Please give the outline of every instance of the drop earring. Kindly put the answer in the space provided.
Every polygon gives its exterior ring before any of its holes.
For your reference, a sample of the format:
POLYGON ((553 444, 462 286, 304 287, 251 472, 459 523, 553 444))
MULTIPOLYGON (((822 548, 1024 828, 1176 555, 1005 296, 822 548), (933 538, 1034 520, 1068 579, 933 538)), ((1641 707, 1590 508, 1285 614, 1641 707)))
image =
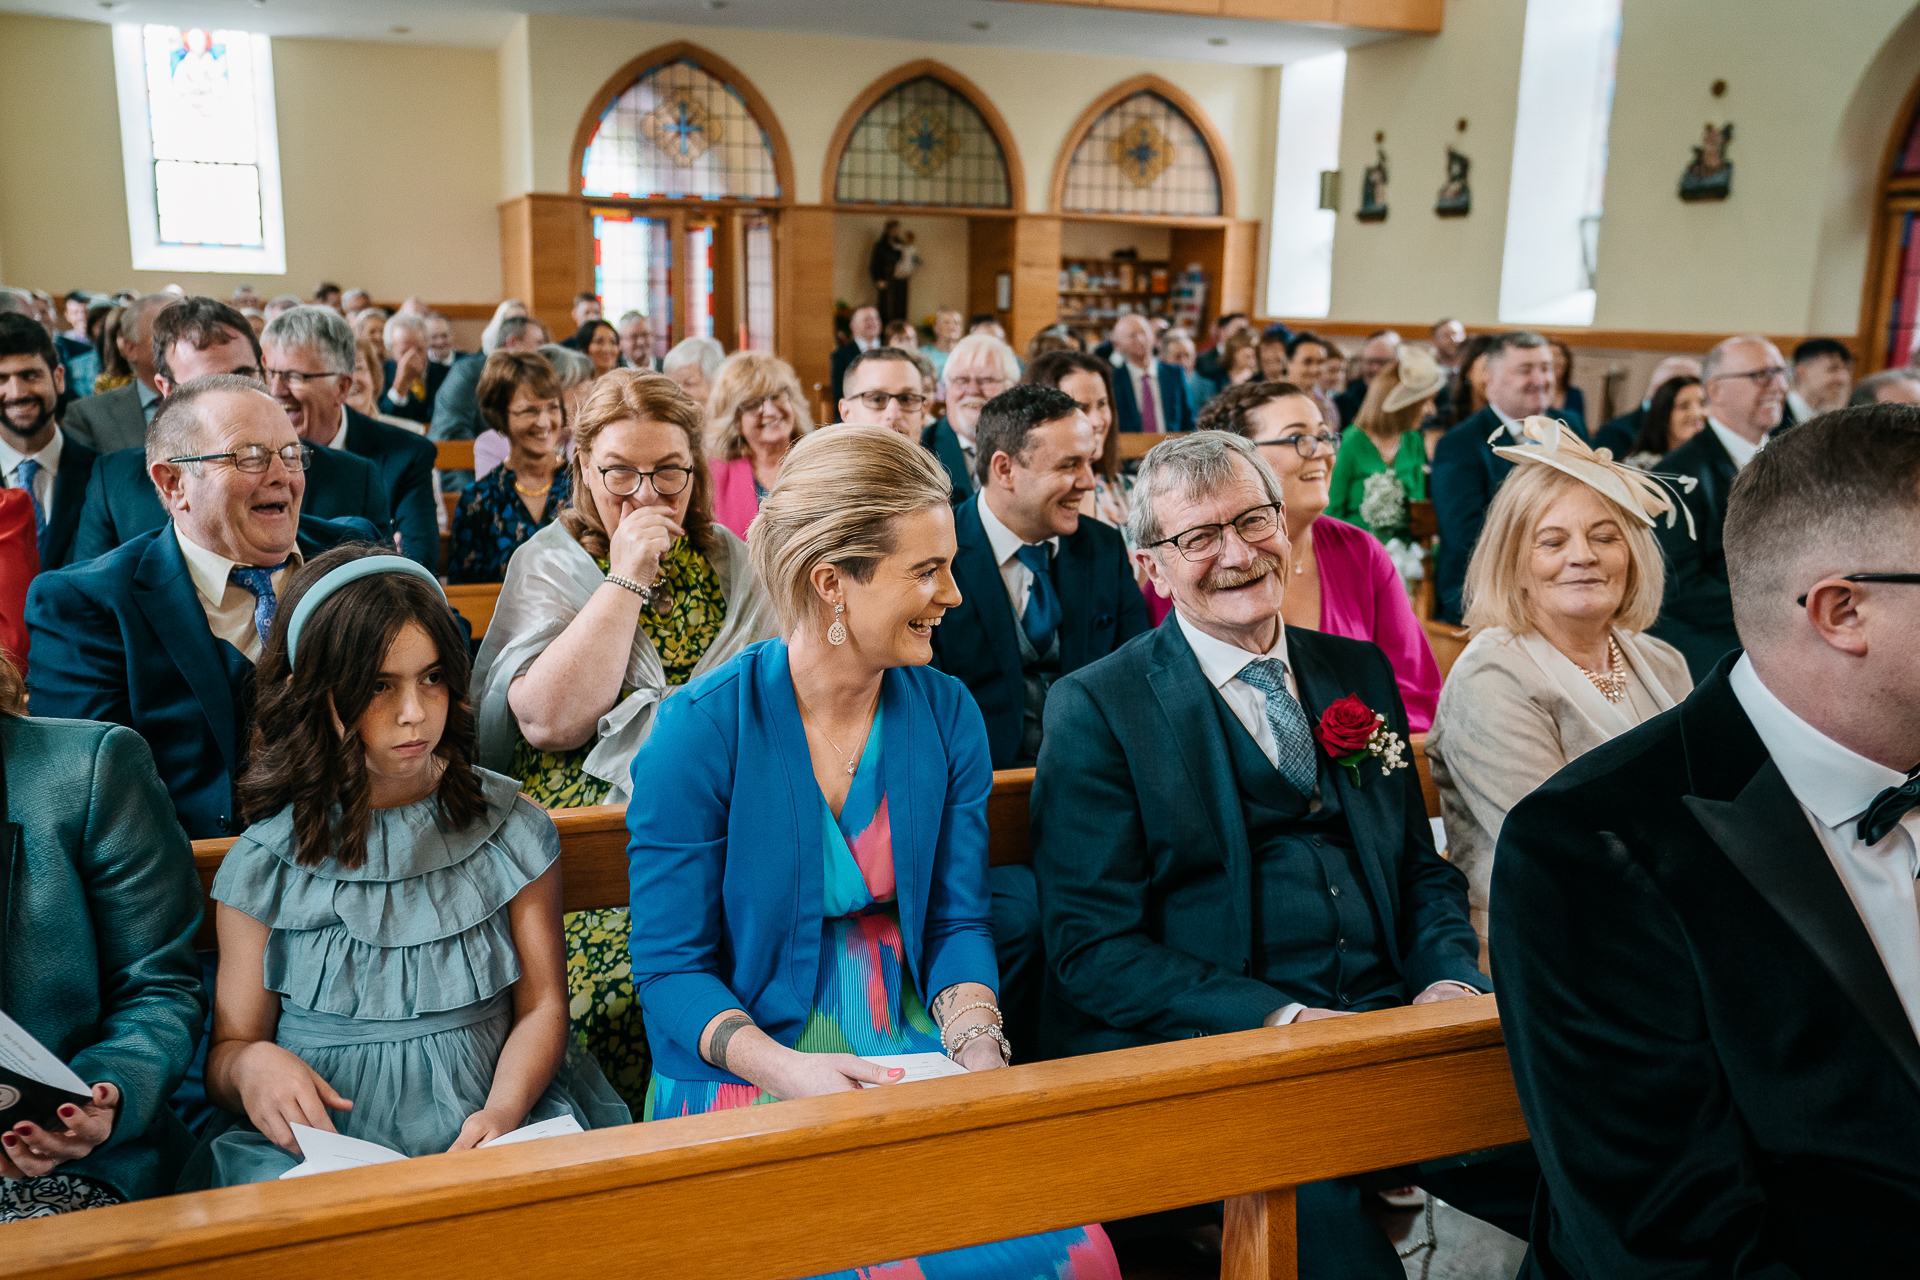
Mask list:
POLYGON ((843 604, 836 602, 834 610, 834 619, 827 631, 827 638, 830 644, 837 646, 843 645, 847 639, 847 630, 840 619, 844 609, 843 604))

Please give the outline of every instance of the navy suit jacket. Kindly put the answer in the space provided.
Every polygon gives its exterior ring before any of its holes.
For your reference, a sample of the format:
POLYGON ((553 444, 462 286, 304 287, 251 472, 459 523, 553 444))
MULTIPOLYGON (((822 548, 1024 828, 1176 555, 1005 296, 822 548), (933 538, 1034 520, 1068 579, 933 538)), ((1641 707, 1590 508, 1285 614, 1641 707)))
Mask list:
POLYGON ((975 492, 975 482, 967 467, 967 460, 957 436, 944 416, 923 429, 921 440, 923 447, 934 453, 948 473, 952 486, 951 500, 957 507, 975 492))
MULTIPOLYGON (((1019 625, 978 510, 978 493, 954 511, 958 548, 952 571, 964 598, 960 606, 949 611, 933 634, 935 666, 962 681, 972 693, 985 719, 993 767, 1012 768, 1019 754, 1025 727, 1025 685, 1016 629, 1019 625)), ((1120 533, 1084 514, 1075 533, 1061 537, 1053 575, 1062 613, 1059 635, 1061 673, 1070 673, 1104 656, 1151 626, 1145 602, 1134 578, 1120 533)))
POLYGON ((843 382, 846 369, 861 350, 857 343, 849 342, 835 347, 830 358, 830 375, 828 393, 830 397, 829 411, 837 416, 839 402, 843 397, 843 382))
MULTIPOLYGON (((121 723, 145 737, 182 825, 192 839, 221 837, 240 831, 233 786, 243 767, 252 692, 252 664, 236 677, 212 632, 170 522, 89 563, 39 575, 29 589, 25 611, 33 646, 28 685, 33 715, 121 723)), ((297 545, 308 558, 342 542, 376 540, 374 527, 362 520, 329 521, 302 517, 297 545)))
POLYGON ((432 481, 437 449, 422 435, 380 422, 347 407, 343 451, 366 459, 377 467, 394 527, 400 535, 402 554, 437 573, 439 564, 438 496, 432 481))
POLYGON ((81 519, 89 482, 99 456, 94 450, 68 437, 63 439, 58 470, 54 479, 50 507, 45 513, 46 523, 38 538, 38 552, 42 569, 58 568, 67 563, 81 519))
MULTIPOLYGON (((1194 429, 1193 410, 1186 394, 1185 371, 1179 366, 1158 361, 1156 372, 1159 388, 1159 425, 1162 432, 1186 432, 1194 429)), ((1138 432, 1142 430, 1141 411, 1135 399, 1130 373, 1125 367, 1117 366, 1113 370, 1114 404, 1116 429, 1123 432, 1138 432)))
MULTIPOLYGON (((745 1083, 698 1057, 698 1038, 715 1013, 743 1007, 766 1034, 791 1047, 808 1020, 817 978, 825 892, 823 844, 826 810, 813 774, 783 640, 759 642, 665 700, 632 768, 633 797, 627 808, 633 929, 632 974, 655 1064, 672 1079, 745 1083)), ((958 981, 998 986, 987 876, 986 808, 993 778, 979 713, 958 681, 925 667, 894 667, 883 673, 877 731, 882 735, 882 769, 907 980, 925 1001, 958 981)))
MULTIPOLYGON (((1436 611, 1440 620, 1457 623, 1461 620, 1462 596, 1467 567, 1495 492, 1515 464, 1495 454, 1487 439, 1501 426, 1498 414, 1488 406, 1455 425, 1441 439, 1435 451, 1429 485, 1440 537, 1436 582, 1436 611)), ((1545 415, 1563 421, 1585 440, 1584 425, 1576 414, 1551 409, 1545 415)))
MULTIPOLYGON (((97 558, 140 535, 165 526, 170 519, 147 472, 144 449, 126 449, 102 456, 94 466, 67 564, 78 564, 97 558)), ((374 540, 390 545, 391 518, 379 471, 370 462, 350 454, 314 446, 302 503, 302 514, 326 520, 363 519, 378 532, 374 540)))
MULTIPOLYGON (((393 405, 387 392, 383 392, 379 402, 381 412, 427 424, 432 421, 434 407, 438 392, 449 372, 449 367, 428 360, 424 377, 426 392, 424 398, 412 397, 403 405, 393 405)), ((390 392, 396 368, 396 361, 388 360, 384 362, 384 378, 390 392)))
MULTIPOLYGON (((1031 806, 1034 868, 1039 886, 1050 981, 1042 1054, 1061 1056, 1251 1029, 1296 997, 1251 975, 1287 922, 1255 919, 1254 856, 1217 696, 1177 621, 1171 621, 1052 686, 1031 806)), ((1469 920, 1465 876, 1436 853, 1415 768, 1383 774, 1369 761, 1359 788, 1318 749, 1324 786, 1336 786, 1389 959, 1414 994, 1441 980, 1493 989, 1477 968, 1479 942, 1469 920)), ((1306 712, 1315 723, 1330 704, 1352 693, 1388 718, 1387 728, 1407 739, 1407 720, 1391 664, 1372 643, 1287 627, 1288 654, 1306 712)))
POLYGON ((1630 454, 1644 423, 1647 410, 1646 406, 1636 405, 1633 409, 1606 422, 1594 433, 1593 442, 1595 448, 1606 447, 1612 451, 1612 456, 1617 460, 1623 459, 1630 454))
POLYGON ((1665 592, 1660 616, 1649 632, 1680 650, 1696 683, 1701 682, 1727 652, 1740 647, 1734 621, 1723 539, 1728 494, 1739 469, 1711 427, 1705 428, 1663 458, 1658 469, 1667 474, 1695 477, 1698 483, 1692 492, 1679 495, 1692 517, 1692 530, 1683 516, 1673 529, 1657 523, 1654 530, 1666 560, 1665 592))

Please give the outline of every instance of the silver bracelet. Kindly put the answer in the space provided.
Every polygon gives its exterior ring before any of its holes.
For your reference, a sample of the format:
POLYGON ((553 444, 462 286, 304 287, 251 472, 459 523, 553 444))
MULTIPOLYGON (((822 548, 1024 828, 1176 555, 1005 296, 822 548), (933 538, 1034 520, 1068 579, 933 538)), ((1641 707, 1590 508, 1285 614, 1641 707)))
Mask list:
POLYGON ((1010 1043, 999 1027, 993 1024, 976 1024, 962 1033, 957 1042, 948 1052, 949 1058, 957 1062, 959 1055, 969 1043, 982 1036, 990 1036, 998 1043, 1004 1063, 1010 1066, 1012 1059, 1012 1051, 1010 1043))
POLYGON ((954 1025, 962 1014, 978 1009, 989 1009, 995 1014, 995 1025, 1004 1027, 1004 1015, 996 1003, 989 1001, 980 1001, 963 1006, 952 1014, 940 1029, 942 1045, 945 1049, 946 1031, 954 1025))
POLYGON ((651 604, 654 589, 651 584, 642 584, 617 574, 607 573, 606 581, 636 594, 640 597, 643 608, 651 604))

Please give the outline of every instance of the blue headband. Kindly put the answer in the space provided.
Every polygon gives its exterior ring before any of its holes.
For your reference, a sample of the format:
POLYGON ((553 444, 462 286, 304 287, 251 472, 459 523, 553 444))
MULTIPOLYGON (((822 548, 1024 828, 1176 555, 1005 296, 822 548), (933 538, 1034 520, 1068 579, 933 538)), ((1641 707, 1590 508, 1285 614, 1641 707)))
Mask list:
POLYGON ((328 572, 303 595, 292 615, 287 634, 287 655, 289 669, 294 665, 298 639, 310 615, 327 597, 345 585, 361 578, 384 573, 404 573, 419 577, 434 586, 445 600, 444 590, 431 572, 414 561, 397 555, 373 555, 351 561, 328 572))

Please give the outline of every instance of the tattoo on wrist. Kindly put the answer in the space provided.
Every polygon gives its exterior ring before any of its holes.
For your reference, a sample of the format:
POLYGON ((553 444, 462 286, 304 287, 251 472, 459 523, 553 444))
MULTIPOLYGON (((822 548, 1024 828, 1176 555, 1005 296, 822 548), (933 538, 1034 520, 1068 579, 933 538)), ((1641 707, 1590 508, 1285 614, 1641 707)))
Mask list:
POLYGON ((752 1019, 743 1012, 727 1016, 715 1029, 711 1037, 707 1061, 722 1071, 729 1070, 727 1060, 727 1052, 731 1039, 740 1031, 754 1026, 752 1019))
POLYGON ((948 1014, 958 1001, 957 987, 950 987, 935 995, 930 1010, 937 1026, 944 1027, 948 1019, 948 1014))

